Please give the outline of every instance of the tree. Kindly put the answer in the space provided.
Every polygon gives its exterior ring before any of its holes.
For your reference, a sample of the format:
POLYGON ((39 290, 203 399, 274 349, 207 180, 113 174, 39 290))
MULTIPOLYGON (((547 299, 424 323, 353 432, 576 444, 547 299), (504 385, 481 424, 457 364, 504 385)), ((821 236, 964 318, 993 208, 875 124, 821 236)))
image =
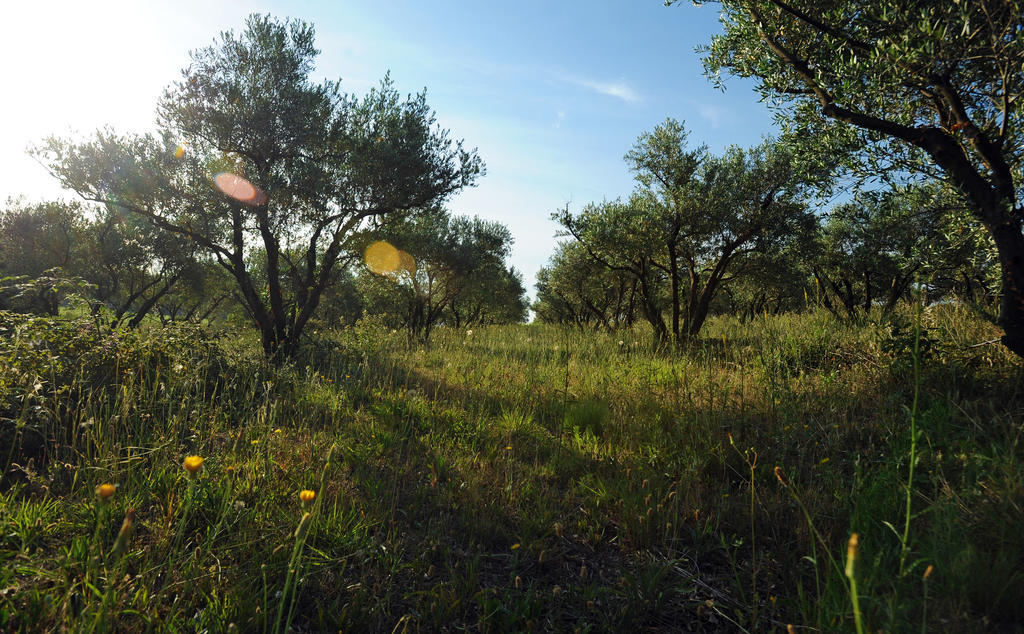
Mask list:
POLYGON ((823 223, 817 254, 810 263, 820 291, 823 305, 835 314, 841 309, 850 317, 869 312, 877 301, 885 313, 890 312, 907 293, 916 278, 924 278, 926 262, 931 261, 936 268, 943 266, 952 250, 941 231, 941 222, 951 202, 942 195, 941 188, 933 186, 913 186, 890 189, 858 192, 853 199, 834 208, 823 223))
POLYGON ((576 218, 564 210, 554 216, 596 259, 610 269, 631 273, 638 279, 646 315, 661 342, 671 337, 677 342, 697 336, 707 317, 713 300, 724 284, 744 272, 748 255, 765 254, 780 248, 813 221, 801 198, 807 177, 784 144, 768 141, 747 151, 733 146, 717 157, 703 149, 686 150, 687 133, 682 124, 669 120, 639 138, 632 151, 626 155, 637 175, 638 187, 627 206, 612 205, 600 215, 589 209, 576 218), (668 304, 672 314, 671 330, 666 329, 653 282, 643 278, 668 280, 668 304))
POLYGON ((766 313, 778 314, 782 312, 798 310, 808 304, 811 277, 806 256, 808 252, 807 245, 813 235, 804 235, 777 249, 764 253, 751 253, 744 258, 744 273, 724 287, 722 294, 712 305, 711 314, 727 314, 736 316, 744 322, 766 313))
POLYGON ((512 235, 504 225, 475 218, 452 217, 441 208, 401 222, 391 223, 375 233, 365 252, 369 272, 363 275, 363 294, 367 313, 380 315, 409 330, 410 336, 427 342, 432 329, 447 318, 450 322, 465 325, 511 316, 518 322, 524 315, 523 286, 517 272, 508 268, 505 262, 511 251, 512 235))
POLYGON ((182 280, 195 284, 199 283, 202 265, 196 258, 194 243, 183 236, 158 229, 141 217, 120 213, 116 208, 108 207, 97 213, 98 217, 84 222, 77 258, 70 270, 93 285, 92 297, 112 312, 111 327, 115 328, 123 322, 130 328, 136 328, 182 280))
POLYGON ((51 277, 66 275, 77 255, 83 227, 82 207, 76 203, 52 202, 29 204, 19 200, 8 200, 5 209, 0 210, 0 280, 6 280, 0 291, 0 308, 22 310, 50 315, 57 315, 62 295, 55 290, 57 284, 37 284, 21 289, 21 283, 51 277))
POLYGON ((533 307, 537 319, 541 322, 571 324, 576 326, 595 325, 610 331, 620 326, 631 326, 636 317, 637 281, 632 275, 607 268, 592 258, 581 243, 574 241, 561 241, 547 263, 537 274, 537 297, 533 307))
POLYGON ((451 299, 442 316, 442 321, 454 328, 462 328, 480 325, 510 324, 525 322, 528 316, 528 304, 522 274, 513 267, 494 264, 485 270, 476 271, 469 276, 462 292, 451 299))
MULTIPOLYGON (((680 266, 681 250, 686 250, 686 241, 694 237, 694 202, 702 193, 697 171, 709 158, 706 146, 688 151, 686 147, 688 133, 682 123, 669 119, 649 133, 643 133, 624 158, 630 163, 642 193, 641 200, 655 210, 660 238, 659 242, 664 244, 670 289, 672 318, 671 334, 677 341, 681 335, 680 266)), ((691 290, 691 300, 695 299, 693 286, 700 283, 694 276, 695 255, 691 247, 689 254, 691 290)))
POLYGON ((315 55, 313 27, 298 20, 279 21, 253 14, 240 35, 224 32, 217 44, 192 53, 192 63, 165 92, 158 106, 159 134, 120 136, 105 130, 90 141, 78 143, 52 138, 36 151, 62 183, 88 200, 102 201, 144 218, 161 230, 189 238, 233 277, 241 300, 260 333, 266 356, 279 361, 296 353, 302 332, 315 312, 335 268, 360 229, 434 205, 474 182, 483 170, 480 158, 437 128, 423 93, 402 100, 387 78, 362 99, 341 93, 339 81, 311 82, 315 55), (264 250, 265 289, 257 286, 247 256, 257 247, 264 250), (289 298, 285 279, 294 272, 302 281, 289 298))
POLYGON ((1000 322, 1004 330, 1003 344, 1024 357, 1024 241, 1021 193, 1024 176, 1024 139, 1019 102, 1024 79, 1024 6, 1019 0, 982 0, 938 2, 839 0, 825 4, 808 0, 722 0, 725 33, 715 37, 705 51, 705 68, 711 78, 720 83, 720 71, 757 79, 761 97, 778 109, 785 126, 823 155, 844 155, 846 166, 864 173, 885 176, 942 176, 955 187, 993 239, 999 254, 1002 290, 1000 322))
MULTIPOLYGON (((163 324, 180 321, 201 322, 208 320, 231 321, 242 309, 242 305, 233 301, 235 284, 230 275, 214 261, 197 261, 185 269, 184 274, 172 288, 160 298, 156 305, 156 315, 163 324)), ((330 291, 330 287, 325 291, 324 298, 330 291)), ((245 317, 239 313, 238 318, 245 317)))
MULTIPOLYGON (((640 314, 652 327, 655 341, 662 345, 670 339, 663 313, 666 307, 666 277, 663 266, 658 262, 661 245, 651 237, 655 234, 658 219, 652 206, 635 196, 625 203, 619 200, 587 205, 574 216, 567 207, 551 215, 552 219, 561 224, 567 233, 579 243, 593 261, 613 273, 627 276, 635 282, 640 314)), ((575 319, 581 323, 588 320, 581 316, 575 319)))

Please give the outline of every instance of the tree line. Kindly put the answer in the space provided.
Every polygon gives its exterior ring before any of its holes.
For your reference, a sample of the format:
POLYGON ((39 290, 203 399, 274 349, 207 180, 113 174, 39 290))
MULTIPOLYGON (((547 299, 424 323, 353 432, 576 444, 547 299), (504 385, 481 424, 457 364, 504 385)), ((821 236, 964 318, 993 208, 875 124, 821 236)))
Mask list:
POLYGON ((257 327, 266 356, 277 361, 294 356, 311 321, 327 317, 343 321, 374 314, 425 339, 434 323, 470 324, 523 319, 526 310, 521 275, 506 265, 512 237, 501 224, 450 217, 443 203, 485 172, 481 158, 438 126, 423 93, 401 96, 388 77, 362 98, 342 92, 338 81, 311 81, 317 51, 312 25, 252 14, 241 33, 224 32, 215 44, 191 53, 191 62, 158 102, 155 133, 125 135, 105 128, 89 139, 48 138, 32 152, 65 187, 78 193, 84 203, 27 205, 11 202, 2 216, 2 274, 8 278, 0 300, 9 307, 56 312, 61 290, 70 282, 85 288, 94 308, 111 313, 110 323, 137 326, 148 314, 167 319, 208 317, 233 311, 257 327), (389 237, 418 263, 414 274, 373 280, 362 261, 366 245, 389 237), (382 286, 394 286, 396 300, 382 301, 382 286), (490 283, 501 292, 481 292, 490 283))
MULTIPOLYGON (((110 206, 89 206, 74 202, 27 203, 12 199, 0 212, 0 309, 55 316, 71 295, 83 301, 96 319, 110 329, 138 327, 146 318, 162 323, 216 321, 239 323, 251 318, 234 280, 215 261, 199 252, 189 241, 158 230, 144 220, 110 206)), ((368 320, 392 329, 406 330, 412 337, 426 341, 433 327, 441 323, 457 327, 524 321, 528 307, 521 273, 506 263, 513 241, 509 230, 500 223, 453 215, 439 207, 362 234, 332 273, 314 320, 320 327, 344 327, 368 320), (371 244, 401 245, 407 264, 398 271, 378 271, 367 262, 366 251, 371 244)), ((266 252, 256 247, 246 258, 255 285, 267 292, 266 252)), ((294 312, 302 281, 301 271, 285 269, 283 289, 286 309, 294 312)), ((296 261, 297 252, 287 252, 284 259, 296 261)))
MULTIPOLYGON (((933 298, 961 298, 992 314, 1004 331, 1003 345, 1024 356, 1024 139, 1019 108, 1024 72, 1024 7, 1019 0, 979 0, 947 3, 844 0, 823 5, 809 0, 722 0, 723 32, 702 49, 707 77, 721 86, 724 73, 755 79, 757 92, 776 114, 782 134, 753 148, 728 148, 720 154, 688 145, 685 126, 671 119, 640 137, 626 158, 637 179, 632 196, 554 213, 567 239, 539 275, 536 314, 540 319, 612 327, 644 319, 662 342, 691 340, 711 313, 747 315, 817 303, 841 316, 854 317, 877 306, 888 311, 913 288, 926 288, 933 298), (853 183, 853 192, 836 205, 823 204, 840 185, 853 183)), ((306 326, 321 312, 343 313, 344 301, 321 309, 330 289, 340 289, 376 231, 417 245, 428 230, 452 252, 462 252, 467 236, 492 246, 499 229, 439 219, 437 209, 485 172, 479 156, 437 126, 423 93, 401 97, 387 77, 363 98, 341 92, 340 82, 310 80, 316 54, 313 28, 304 22, 253 15, 239 35, 228 31, 213 45, 192 53, 192 62, 158 101, 156 133, 124 135, 106 129, 85 140, 50 138, 33 151, 62 184, 109 214, 107 240, 130 227, 135 240, 107 270, 149 256, 141 270, 94 286, 117 320, 132 319, 157 295, 156 305, 178 296, 179 283, 209 274, 258 330, 268 358, 293 356, 306 326)), ((411 332, 426 338, 434 325, 516 313, 513 303, 484 311, 482 299, 515 295, 517 273, 491 258, 466 257, 458 277, 442 272, 442 266, 397 266, 361 285, 360 306, 399 311, 411 332), (476 269, 488 270, 495 293, 477 293, 476 269)), ((423 245, 420 262, 446 259, 423 245)), ((177 312, 201 314, 204 309, 183 300, 177 312)))
MULTIPOLYGON (((722 158, 687 150, 672 122, 643 137, 627 158, 637 174, 637 193, 628 200, 589 206, 574 216, 566 210, 555 215, 572 241, 564 243, 539 277, 537 313, 550 320, 609 325, 641 318, 650 321, 660 339, 693 337, 708 310, 795 305, 810 296, 835 313, 851 317, 876 305, 889 310, 916 281, 938 297, 959 297, 994 315, 1004 332, 1002 344, 1024 357, 1024 139, 1020 103, 1024 78, 1024 4, 1017 0, 934 2, 841 0, 824 4, 810 0, 720 0, 723 31, 700 49, 708 79, 724 88, 724 74, 753 79, 763 101, 773 110, 783 133, 771 152, 788 154, 794 170, 783 180, 731 177, 738 189, 760 195, 764 206, 752 216, 751 198, 736 201, 723 222, 714 204, 689 202, 692 219, 684 221, 690 244, 678 241, 678 200, 697 201, 680 182, 696 185, 704 195, 714 191, 715 183, 696 166, 721 162, 730 154, 759 157, 766 149, 728 150, 722 158), (791 231, 779 235, 773 222, 757 227, 757 217, 769 217, 777 203, 793 204, 797 218, 811 199, 797 190, 812 184, 820 191, 834 190, 842 181, 856 184, 857 193, 835 208, 814 210, 818 219, 805 234, 789 219, 791 231), (616 223, 633 222, 621 253, 609 258, 616 223), (594 281, 575 274, 584 266, 607 280, 604 294, 593 292, 594 281), (650 142, 660 136, 670 140, 672 155, 650 142), (750 249, 754 233, 763 244, 750 249), (671 314, 671 326, 661 322, 664 314, 671 314)), ((756 174, 756 160, 743 174, 756 174)))
POLYGON ((640 137, 625 157, 636 178, 636 189, 628 199, 589 204, 575 214, 566 208, 553 214, 566 238, 539 274, 534 312, 543 321, 612 329, 642 320, 650 324, 659 343, 680 343, 696 338, 709 314, 733 314, 745 319, 770 311, 774 313, 819 305, 841 318, 856 318, 875 309, 888 313, 914 289, 925 289, 932 300, 953 299, 968 302, 993 316, 998 290, 998 250, 956 192, 940 181, 917 181, 888 187, 861 188, 845 196, 843 202, 826 207, 821 199, 822 180, 830 175, 805 162, 788 140, 769 140, 751 149, 731 147, 716 156, 705 146, 688 148, 685 125, 670 119, 640 137))

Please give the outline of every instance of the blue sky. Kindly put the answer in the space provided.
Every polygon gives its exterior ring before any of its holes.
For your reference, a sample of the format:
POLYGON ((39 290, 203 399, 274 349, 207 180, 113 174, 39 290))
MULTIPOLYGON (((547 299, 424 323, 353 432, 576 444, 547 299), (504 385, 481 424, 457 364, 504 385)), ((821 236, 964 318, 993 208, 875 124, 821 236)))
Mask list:
POLYGON ((535 273, 553 250, 557 228, 548 218, 554 209, 628 195, 633 181, 622 157, 638 136, 670 116, 687 122, 693 144, 706 143, 716 152, 729 144, 752 145, 774 130, 770 114, 747 83, 731 78, 724 94, 707 82, 695 49, 720 30, 716 5, 695 7, 686 2, 667 8, 658 0, 523 1, 502 3, 445 0, 374 2, 137 2, 111 0, 92 3, 10 3, 0 11, 0 55, 4 55, 8 86, 15 86, 19 98, 0 105, 0 197, 20 195, 32 200, 63 195, 44 171, 24 154, 24 147, 48 134, 82 134, 106 124, 123 131, 142 131, 151 125, 156 97, 188 61, 188 50, 210 44, 221 30, 241 28, 245 16, 253 11, 300 18, 317 26, 318 76, 342 79, 343 90, 361 95, 389 72, 399 91, 416 92, 425 87, 440 124, 481 152, 489 173, 473 188, 450 200, 450 210, 504 222, 516 236, 513 264, 522 271, 532 294, 535 273))

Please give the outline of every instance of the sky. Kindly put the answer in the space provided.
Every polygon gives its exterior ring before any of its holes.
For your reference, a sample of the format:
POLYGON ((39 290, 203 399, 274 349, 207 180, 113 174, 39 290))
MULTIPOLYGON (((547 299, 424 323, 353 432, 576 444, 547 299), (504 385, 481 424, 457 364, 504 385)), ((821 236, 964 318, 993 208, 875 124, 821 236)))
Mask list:
POLYGON ((369 0, 291 2, 78 0, 74 2, 6 2, 0 10, 0 57, 3 61, 4 98, 0 102, 0 200, 19 196, 31 201, 75 196, 61 190, 53 178, 25 150, 50 135, 79 138, 107 125, 122 133, 152 130, 157 97, 189 62, 188 51, 211 45, 222 30, 242 30, 245 17, 254 12, 302 19, 315 25, 320 55, 314 75, 319 79, 341 79, 343 91, 362 96, 389 72, 398 91, 411 94, 424 90, 441 126, 481 154, 488 172, 475 186, 450 199, 448 207, 453 213, 478 216, 508 225, 515 239, 511 263, 523 273, 531 297, 536 273, 555 249, 558 226, 549 219, 553 210, 628 196, 634 183, 623 157, 639 135, 670 117, 686 122, 692 145, 705 143, 715 152, 731 144, 750 146, 776 131, 771 116, 748 82, 730 77, 723 93, 706 80, 696 48, 720 31, 716 4, 696 7, 685 1, 666 8, 660 0, 518 0, 514 2, 369 0))

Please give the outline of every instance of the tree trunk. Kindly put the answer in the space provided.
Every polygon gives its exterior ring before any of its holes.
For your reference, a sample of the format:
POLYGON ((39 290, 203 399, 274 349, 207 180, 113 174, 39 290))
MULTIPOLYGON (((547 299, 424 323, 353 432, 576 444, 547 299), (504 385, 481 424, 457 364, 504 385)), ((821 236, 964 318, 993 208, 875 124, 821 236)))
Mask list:
POLYGON ((660 308, 657 304, 656 298, 653 296, 654 290, 648 276, 648 269, 644 266, 641 270, 640 280, 641 302, 645 318, 646 318, 653 328, 657 344, 662 345, 669 339, 668 330, 664 321, 660 308))
POLYGON ((1019 221, 1007 219, 1004 223, 989 228, 998 250, 1001 270, 1002 295, 999 325, 1004 329, 1003 344, 1017 355, 1024 357, 1024 238, 1019 221))
POLYGON ((679 291, 679 270, 677 258, 676 247, 675 241, 669 241, 668 248, 671 290, 672 312, 672 336, 677 343, 680 337, 680 314, 679 291))

